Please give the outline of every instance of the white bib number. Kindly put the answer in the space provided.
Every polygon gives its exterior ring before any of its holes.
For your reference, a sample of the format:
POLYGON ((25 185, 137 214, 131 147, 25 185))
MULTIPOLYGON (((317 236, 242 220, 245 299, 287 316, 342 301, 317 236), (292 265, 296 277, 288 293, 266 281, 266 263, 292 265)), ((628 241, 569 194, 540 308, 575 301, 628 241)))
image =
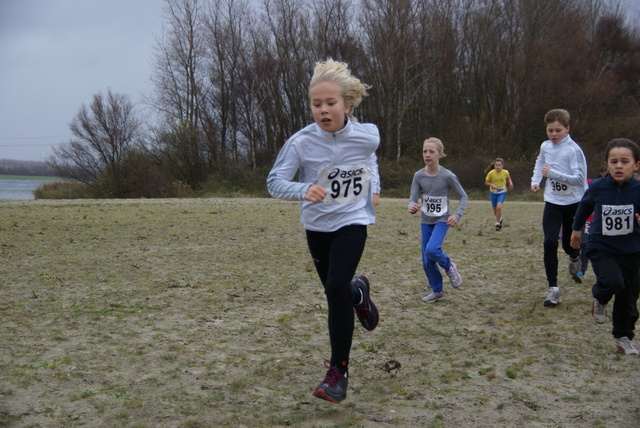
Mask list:
POLYGON ((494 193, 498 194, 505 193, 506 191, 506 187, 502 186, 504 187, 499 187, 495 189, 494 188, 494 193))
POLYGON ((602 231, 603 235, 611 236, 615 236, 631 234, 633 232, 634 224, 634 212, 633 205, 602 205, 602 231))
POLYGON ((319 171, 318 176, 318 185, 324 187, 328 192, 323 201, 324 205, 345 204, 350 204, 358 202, 364 197, 369 194, 369 189, 371 177, 370 170, 367 164, 361 163, 356 165, 343 165, 327 167, 319 171))
POLYGON ((440 217, 444 215, 448 212, 448 198, 445 196, 433 196, 423 195, 422 212, 426 215, 432 217, 440 217))
POLYGON ((549 180, 549 184, 552 192, 554 194, 563 195, 572 193, 571 186, 561 182, 553 180, 549 180))

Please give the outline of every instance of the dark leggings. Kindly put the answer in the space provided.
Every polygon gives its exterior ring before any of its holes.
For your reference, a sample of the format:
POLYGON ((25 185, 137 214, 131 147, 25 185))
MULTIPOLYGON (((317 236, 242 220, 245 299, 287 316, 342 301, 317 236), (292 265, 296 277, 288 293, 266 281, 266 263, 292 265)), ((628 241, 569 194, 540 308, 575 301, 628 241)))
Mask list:
POLYGON ((544 263, 546 275, 549 287, 557 286, 558 266, 558 256, 557 252, 559 243, 559 233, 562 228, 562 247, 565 253, 574 259, 580 255, 580 249, 573 249, 570 245, 570 239, 572 231, 572 223, 579 203, 567 205, 558 205, 547 202, 544 208, 542 223, 544 235, 544 263))
POLYGON ((331 348, 331 354, 330 365, 337 365, 345 370, 348 365, 354 327, 354 304, 358 303, 360 296, 355 287, 351 283, 364 250, 367 234, 367 226, 354 225, 345 227, 333 232, 316 232, 307 230, 307 240, 310 252, 320 279, 324 287, 328 305, 328 325, 331 348))
POLYGON ((612 333, 614 338, 627 337, 633 340, 635 324, 639 317, 637 303, 640 292, 640 253, 620 254, 612 254, 606 251, 598 250, 590 250, 588 254, 596 277, 596 281, 592 289, 592 294, 602 304, 606 304, 615 296, 612 313, 613 328, 612 333))

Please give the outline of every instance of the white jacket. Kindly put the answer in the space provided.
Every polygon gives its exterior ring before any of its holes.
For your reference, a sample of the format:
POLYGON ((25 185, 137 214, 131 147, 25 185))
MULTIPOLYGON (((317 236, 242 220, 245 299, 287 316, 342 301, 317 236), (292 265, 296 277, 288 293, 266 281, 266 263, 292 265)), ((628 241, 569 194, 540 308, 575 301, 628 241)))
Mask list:
MULTIPOLYGON (((329 232, 337 230, 347 225, 366 225, 375 223, 375 215, 372 198, 372 194, 381 192, 376 153, 380 140, 378 128, 372 124, 353 122, 349 120, 343 129, 334 133, 323 131, 314 123, 304 128, 289 138, 281 150, 267 178, 268 191, 273 197, 285 200, 302 201, 300 222, 306 230, 329 232), (303 200, 310 185, 318 184, 318 173, 326 167, 363 165, 367 167, 369 179, 367 180, 368 190, 359 200, 352 203, 334 204, 322 202, 315 203, 303 200), (292 181, 298 172, 298 181, 292 181)), ((328 198, 333 193, 348 191, 349 178, 345 176, 345 180, 337 180, 333 189, 325 187, 329 193, 325 201, 329 202, 328 198)))
POLYGON ((544 201, 558 205, 567 205, 579 203, 587 187, 587 166, 585 156, 579 145, 568 136, 556 144, 549 140, 543 142, 540 147, 540 151, 536 160, 530 185, 540 185, 543 177, 541 171, 543 167, 547 166, 551 167, 547 175, 544 192, 544 201))

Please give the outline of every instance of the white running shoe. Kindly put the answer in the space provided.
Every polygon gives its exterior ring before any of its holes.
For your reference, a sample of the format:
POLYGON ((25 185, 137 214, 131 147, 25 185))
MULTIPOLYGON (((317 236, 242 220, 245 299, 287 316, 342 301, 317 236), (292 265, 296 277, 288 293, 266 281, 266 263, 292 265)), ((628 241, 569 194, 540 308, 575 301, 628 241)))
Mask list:
POLYGON ((601 304, 595 297, 592 302, 591 313, 594 319, 598 324, 602 324, 606 322, 606 305, 601 304))
POLYGON ((560 297, 560 292, 558 287, 549 287, 544 296, 544 306, 557 306, 560 302, 561 304, 562 300, 560 297))
POLYGON ((456 288, 460 287, 462 281, 461 276, 458 271, 456 266, 452 261, 451 267, 447 270, 445 272, 449 279, 453 288, 458 289, 456 288))
POLYGON ((620 338, 615 338, 615 344, 617 348, 622 354, 627 355, 638 355, 639 353, 628 337, 622 337, 620 338))
POLYGON ((423 302, 428 303, 432 303, 440 300, 444 298, 446 292, 442 291, 437 293, 436 292, 432 292, 428 295, 423 298, 422 299, 423 302))

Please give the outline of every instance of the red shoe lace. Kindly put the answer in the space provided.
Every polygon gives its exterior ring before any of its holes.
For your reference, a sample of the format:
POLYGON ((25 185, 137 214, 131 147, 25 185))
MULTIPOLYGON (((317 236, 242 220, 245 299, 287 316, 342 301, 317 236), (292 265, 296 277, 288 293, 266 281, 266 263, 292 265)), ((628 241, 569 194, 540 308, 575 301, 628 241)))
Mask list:
MULTIPOLYGON (((339 382, 344 378, 344 376, 335 366, 331 366, 328 370, 324 380, 325 381, 322 382, 327 384, 331 387, 336 387, 339 382)), ((327 364, 329 363, 324 363, 327 364)))

